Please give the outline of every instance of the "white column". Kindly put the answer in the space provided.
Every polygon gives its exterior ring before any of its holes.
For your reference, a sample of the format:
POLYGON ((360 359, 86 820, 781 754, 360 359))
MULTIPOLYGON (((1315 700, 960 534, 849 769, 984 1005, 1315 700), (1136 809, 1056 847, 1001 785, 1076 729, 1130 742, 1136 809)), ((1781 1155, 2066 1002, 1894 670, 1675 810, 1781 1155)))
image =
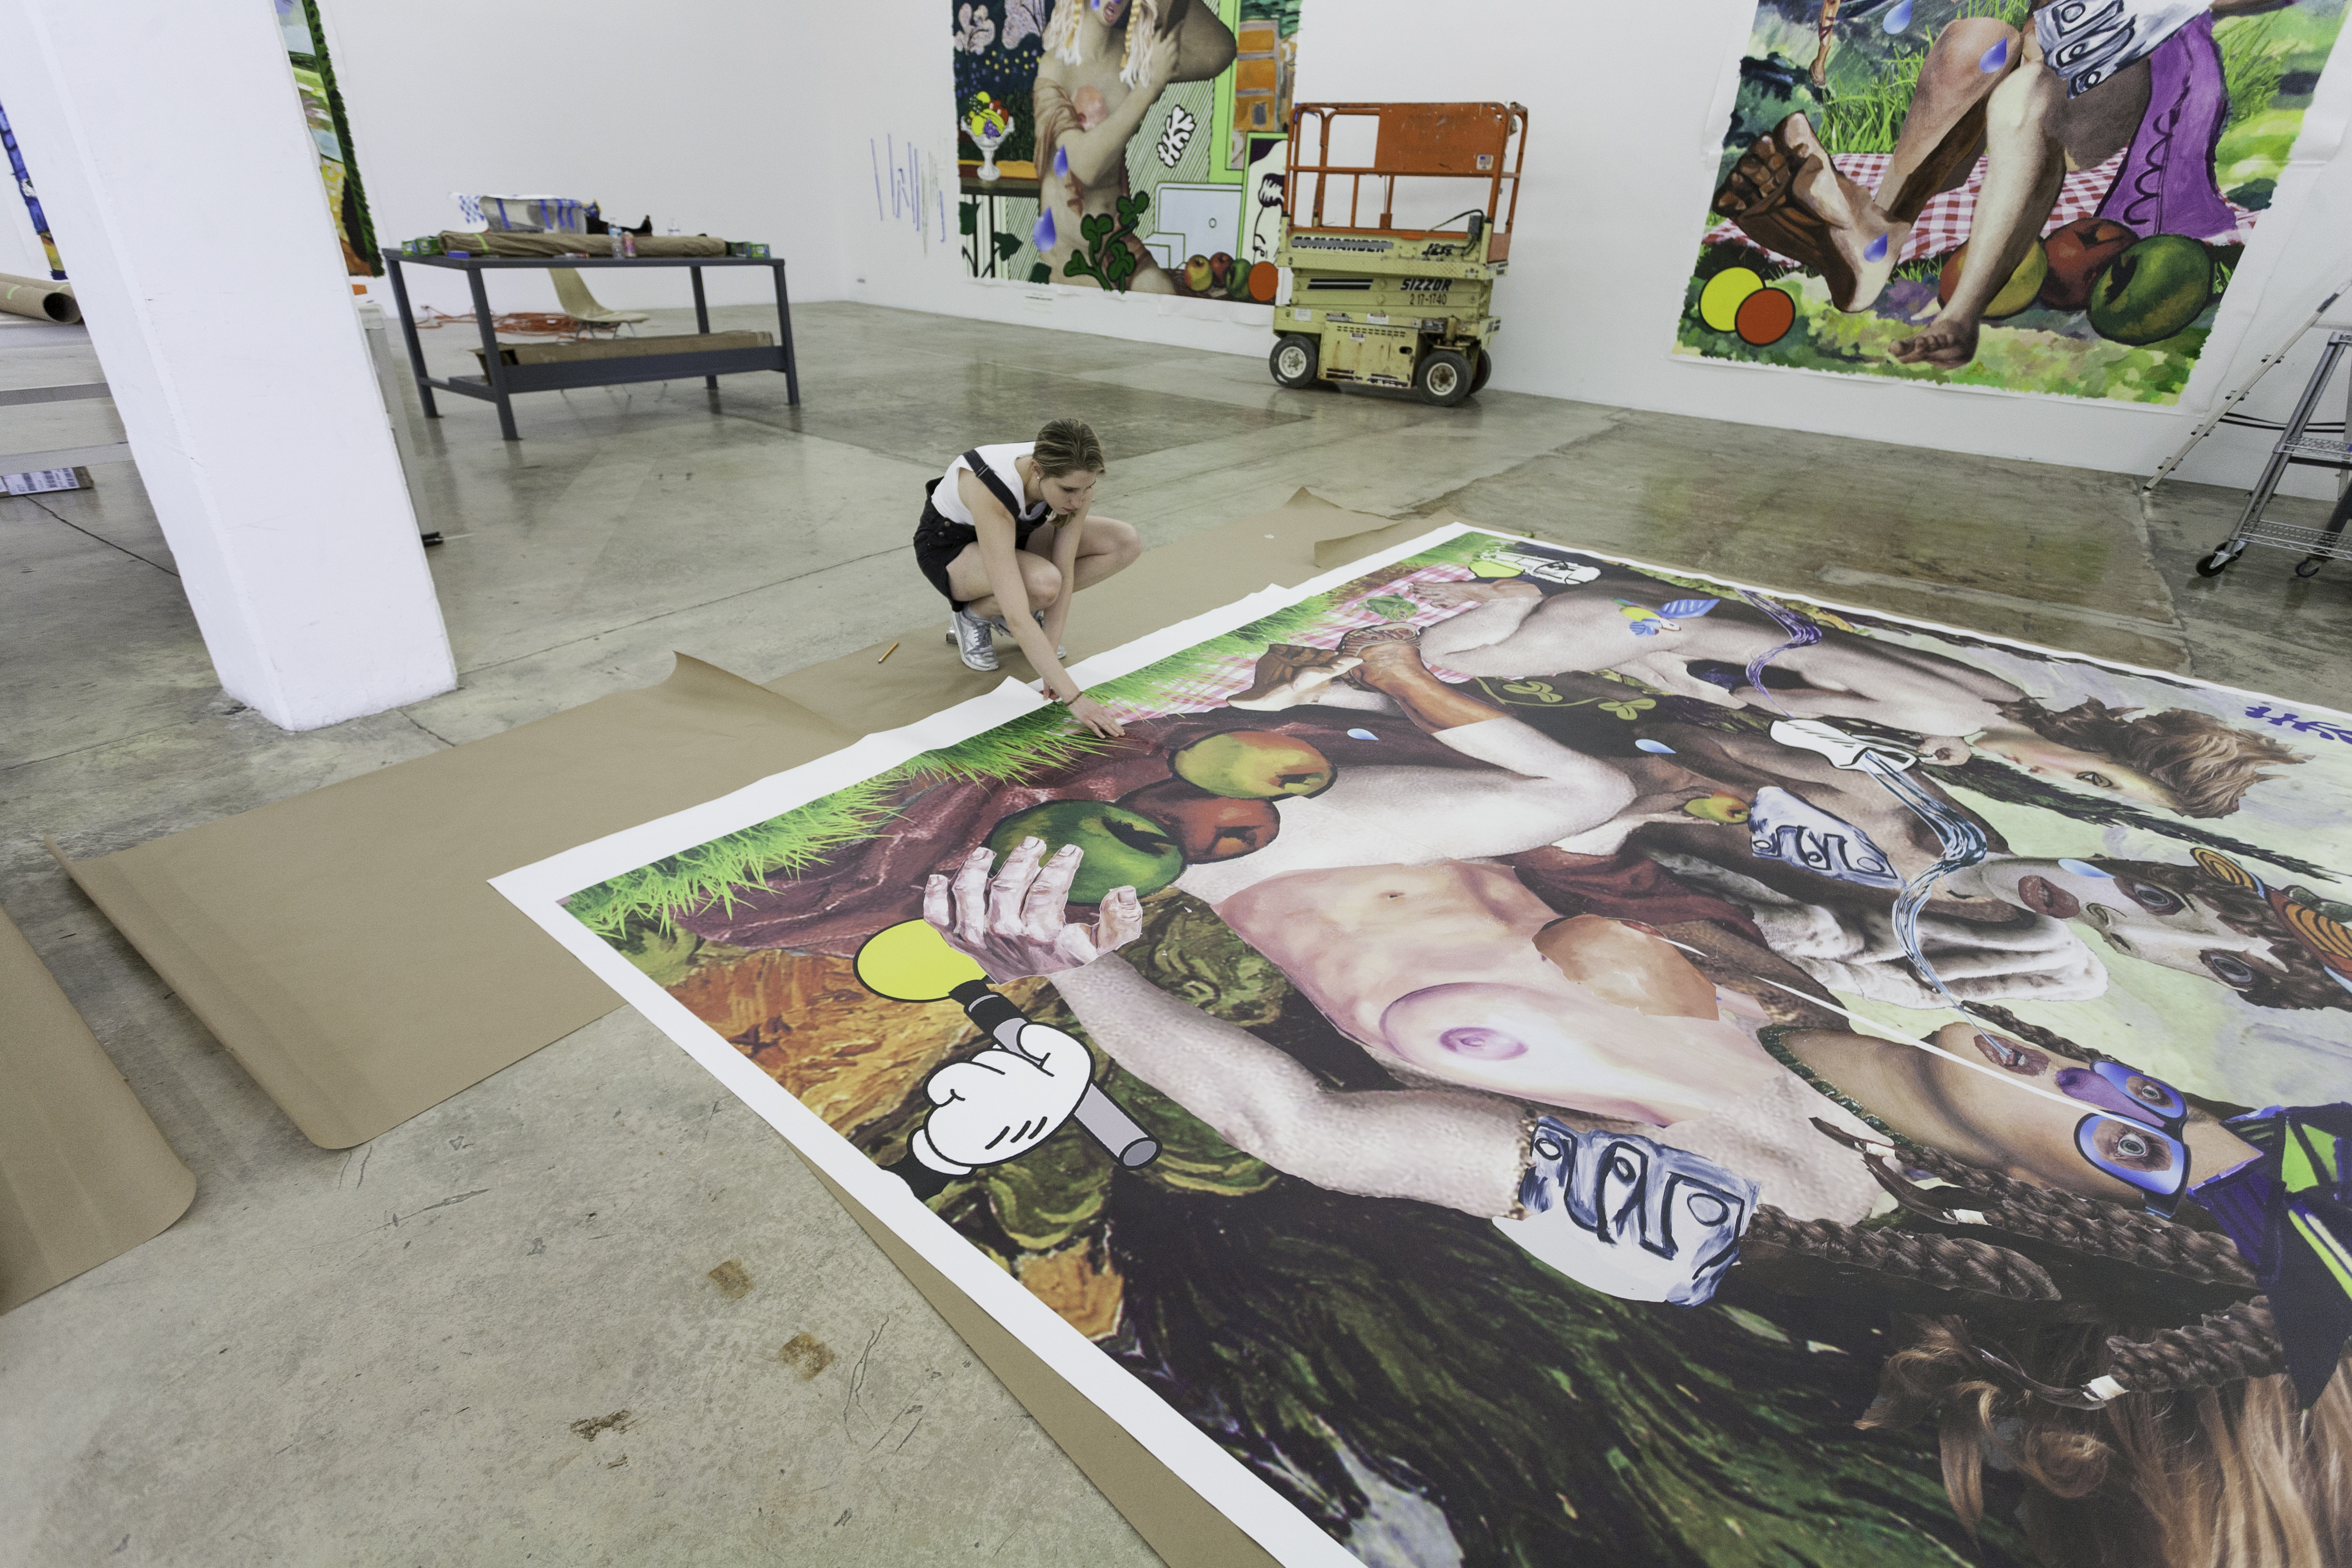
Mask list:
POLYGON ((141 472, 225 690, 289 730, 313 729, 424 698, 456 684, 454 664, 287 57, 268 0, 0 0, 0 93, 27 154, 141 472))

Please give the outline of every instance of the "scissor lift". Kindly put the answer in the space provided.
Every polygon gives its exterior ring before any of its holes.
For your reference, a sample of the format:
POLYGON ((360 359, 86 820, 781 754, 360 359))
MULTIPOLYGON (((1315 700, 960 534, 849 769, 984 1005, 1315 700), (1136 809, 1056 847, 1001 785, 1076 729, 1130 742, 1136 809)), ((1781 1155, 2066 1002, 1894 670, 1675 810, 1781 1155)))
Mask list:
POLYGON ((1276 308, 1270 367, 1277 384, 1295 388, 1344 382, 1415 391, 1425 402, 1455 405, 1486 384, 1492 367, 1488 345, 1501 323, 1491 312, 1493 283, 1507 268, 1526 138, 1528 110, 1518 103, 1300 103, 1290 119, 1284 236, 1275 261, 1292 271, 1291 299, 1276 308), (1485 202, 1424 230, 1394 226, 1396 182, 1400 178, 1471 179, 1485 184, 1485 202), (1333 164, 1330 150, 1334 124, 1352 118, 1376 121, 1376 142, 1368 166, 1333 164), (1361 181, 1377 180, 1378 222, 1363 222, 1361 181), (1337 183, 1347 181, 1346 221, 1338 221, 1337 183))

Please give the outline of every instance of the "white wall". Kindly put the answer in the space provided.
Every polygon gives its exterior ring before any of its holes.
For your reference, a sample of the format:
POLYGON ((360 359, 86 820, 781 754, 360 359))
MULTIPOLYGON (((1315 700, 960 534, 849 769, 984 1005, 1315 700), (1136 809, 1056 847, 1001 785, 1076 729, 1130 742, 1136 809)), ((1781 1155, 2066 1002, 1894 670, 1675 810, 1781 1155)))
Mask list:
MULTIPOLYGON (((1497 388, 1998 456, 2147 474, 2184 437, 2199 416, 2352 270, 2352 157, 2336 154, 2352 100, 2352 68, 2339 57, 2326 76, 2302 145, 2322 160, 2291 168, 2240 272, 2183 405, 2168 410, 1679 360, 1668 352, 1711 192, 1737 68, 1753 16, 1752 0, 1685 0, 1626 5, 1579 0, 1307 0, 1302 17, 1298 95, 1304 100, 1517 100, 1531 110, 1528 175, 1509 275, 1498 289, 1497 388)), ((836 89, 834 147, 845 297, 892 305, 1264 355, 1272 340, 1265 318, 1196 320, 1171 303, 965 280, 956 247, 953 198, 919 230, 893 195, 885 148, 953 171, 949 8, 936 0, 865 0, 841 58, 874 37, 908 40, 894 70, 836 89)), ((2254 432, 2223 430, 2207 443, 2183 477, 2249 484, 2268 443, 2254 432)), ((2309 363, 2310 351, 2274 374, 2252 411, 2281 414, 2309 363)))
MULTIPOLYGON (((656 226, 769 243, 787 260, 795 300, 837 298, 841 290, 832 174, 825 167, 828 66, 818 42, 834 8, 807 0, 677 0, 654 7, 558 0, 325 0, 321 12, 379 240, 385 246, 461 224, 451 192, 555 193, 601 202, 607 216, 630 224, 650 212, 656 226)), ((597 269, 586 275, 601 300, 614 306, 687 306, 691 300, 683 271, 597 269)), ((495 310, 556 309, 545 272, 534 269, 491 279, 495 310)), ((460 274, 409 268, 415 302, 462 314, 472 308, 460 274)), ((773 296, 765 269, 719 268, 706 273, 712 303, 755 302, 773 296)))

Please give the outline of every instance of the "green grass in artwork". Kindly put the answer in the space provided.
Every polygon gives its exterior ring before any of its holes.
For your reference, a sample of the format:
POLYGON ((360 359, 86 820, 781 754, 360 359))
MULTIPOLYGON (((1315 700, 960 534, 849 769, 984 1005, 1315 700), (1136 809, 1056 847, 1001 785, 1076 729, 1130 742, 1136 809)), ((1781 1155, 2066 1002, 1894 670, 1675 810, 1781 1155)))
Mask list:
POLYGON ((870 837, 887 822, 905 786, 940 781, 1000 783, 1068 765, 1106 748, 1106 742, 1066 729, 1059 710, 1040 710, 958 743, 921 754, 904 764, 769 819, 581 890, 565 900, 567 910, 602 938, 621 941, 633 927, 671 933, 677 912, 713 903, 730 909, 739 889, 780 877, 793 878, 847 844, 870 837))
MULTIPOLYGON (((936 782, 997 783, 1064 768, 1108 749, 1110 742, 1070 729, 1060 708, 1032 712, 767 820, 581 890, 564 901, 572 916, 606 940, 620 941, 633 929, 672 934, 677 912, 712 904, 730 909, 740 889, 802 873, 841 847, 881 830, 907 786, 936 782)), ((1311 634, 1337 610, 1422 565, 1466 563, 1496 541, 1486 534, 1467 534, 1196 645, 1137 672, 1093 687, 1097 700, 1151 709, 1168 685, 1214 670, 1237 655, 1256 655, 1267 645, 1311 634)))

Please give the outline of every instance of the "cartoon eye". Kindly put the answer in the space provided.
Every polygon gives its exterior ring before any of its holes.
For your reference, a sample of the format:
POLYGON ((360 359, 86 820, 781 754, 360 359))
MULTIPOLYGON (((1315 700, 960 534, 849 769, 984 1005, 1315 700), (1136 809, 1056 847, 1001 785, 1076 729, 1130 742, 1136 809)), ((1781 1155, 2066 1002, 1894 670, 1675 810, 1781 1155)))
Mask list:
POLYGON ((2172 1096, 2164 1087, 2148 1079, 2135 1077, 2128 1081, 2127 1091, 2131 1097, 2144 1103, 2159 1108, 2168 1107, 2172 1101, 2172 1096))
POLYGON ((2118 884, 2132 900, 2150 913, 2164 916, 2179 912, 2187 908, 2186 901, 2179 895, 2156 884, 2118 879, 2118 884))
POLYGON ((1546 1160, 1559 1160, 1564 1156, 1565 1151, 1560 1143, 1547 1134, 1539 1134, 1533 1142, 1533 1151, 1538 1157, 1546 1160))
POLYGON ((2200 954, 2200 961, 2215 977, 2231 987, 2242 989, 2251 986, 2257 977, 2253 967, 2236 954, 2219 951, 2207 951, 2200 954))
POLYGON ((2173 1162, 2171 1146, 2168 1142, 2150 1131, 2115 1120, 2100 1124, 2097 1142, 2106 1158, 2119 1163, 2129 1164, 2148 1172, 2160 1172, 2171 1168, 2173 1162))
POLYGON ((1693 1219, 1702 1226, 1711 1226, 1721 1224, 1729 1216, 1729 1208, 1721 1199, 1710 1194, 1692 1193, 1686 1199, 1685 1206, 1693 1219))
POLYGON ((2113 780, 2107 776, 2095 771, 2086 770, 2074 775, 2075 779, 2095 789, 2110 789, 2115 787, 2113 780))

